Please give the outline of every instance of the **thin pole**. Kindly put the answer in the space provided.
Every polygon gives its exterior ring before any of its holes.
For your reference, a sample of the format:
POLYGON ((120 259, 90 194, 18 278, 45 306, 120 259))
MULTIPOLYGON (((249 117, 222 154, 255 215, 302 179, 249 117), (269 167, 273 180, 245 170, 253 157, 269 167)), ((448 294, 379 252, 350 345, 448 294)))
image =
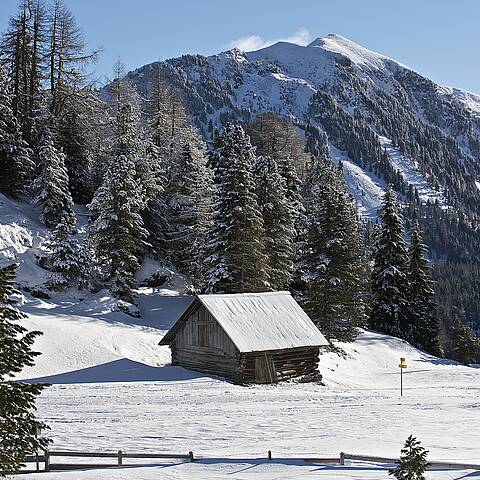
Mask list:
POLYGON ((403 396, 403 368, 400 368, 401 374, 400 376, 401 380, 401 396, 403 396))

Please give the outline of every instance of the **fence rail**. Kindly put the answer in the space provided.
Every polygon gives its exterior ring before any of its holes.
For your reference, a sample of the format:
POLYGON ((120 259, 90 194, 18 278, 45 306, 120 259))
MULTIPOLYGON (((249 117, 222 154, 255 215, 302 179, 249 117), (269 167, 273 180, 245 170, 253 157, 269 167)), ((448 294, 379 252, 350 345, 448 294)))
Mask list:
POLYGON ((121 450, 114 452, 94 452, 76 451, 46 450, 42 454, 26 456, 25 463, 36 463, 36 471, 40 471, 39 464, 43 463, 45 472, 53 470, 69 470, 87 468, 109 468, 123 466, 123 459, 171 459, 186 460, 193 462, 195 459, 193 452, 191 451, 186 454, 172 453, 126 453, 121 450), (115 463, 106 464, 80 463, 55 463, 51 461, 53 457, 62 458, 93 458, 116 459, 115 463))
MULTIPOLYGON (((44 471, 59 470, 69 470, 93 468, 109 468, 122 467, 125 459, 162 459, 185 460, 192 462, 200 458, 195 457, 192 450, 186 454, 172 453, 127 453, 120 450, 116 452, 94 452, 78 451, 46 450, 42 454, 34 455, 30 455, 26 457, 26 463, 36 463, 36 471, 40 471, 40 464, 44 464, 44 471), (53 463, 51 459, 56 457, 59 458, 91 458, 116 459, 116 462, 106 463, 53 463)), ((383 464, 396 464, 399 460, 398 458, 353 454, 342 452, 338 456, 320 457, 298 457, 278 458, 277 461, 292 460, 304 461, 309 463, 345 465, 345 461, 358 461, 371 462, 383 464)), ((444 469, 475 470, 480 471, 480 464, 474 464, 443 461, 430 461, 428 469, 444 469)), ((262 460, 275 461, 271 450, 269 450, 266 457, 261 458, 251 459, 257 461, 262 460)), ((208 456, 208 460, 235 460, 234 458, 228 459, 229 458, 216 459, 208 456)), ((25 471, 21 473, 28 473, 25 471)))

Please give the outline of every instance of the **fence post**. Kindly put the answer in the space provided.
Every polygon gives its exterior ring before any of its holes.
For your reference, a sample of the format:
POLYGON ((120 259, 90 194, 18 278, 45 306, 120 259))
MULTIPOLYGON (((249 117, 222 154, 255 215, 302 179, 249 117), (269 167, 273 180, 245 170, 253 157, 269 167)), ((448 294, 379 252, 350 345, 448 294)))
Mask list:
POLYGON ((345 465, 345 454, 344 452, 340 452, 340 465, 345 465))
POLYGON ((50 472, 50 454, 49 450, 45 450, 44 453, 44 458, 45 472, 50 472))
POLYGON ((194 462, 194 455, 193 451, 189 451, 189 456, 190 462, 194 462))
POLYGON ((118 450, 118 466, 122 466, 123 462, 122 454, 122 450, 118 450))
POLYGON ((268 450, 268 459, 269 461, 272 460, 272 455, 271 450, 268 450))

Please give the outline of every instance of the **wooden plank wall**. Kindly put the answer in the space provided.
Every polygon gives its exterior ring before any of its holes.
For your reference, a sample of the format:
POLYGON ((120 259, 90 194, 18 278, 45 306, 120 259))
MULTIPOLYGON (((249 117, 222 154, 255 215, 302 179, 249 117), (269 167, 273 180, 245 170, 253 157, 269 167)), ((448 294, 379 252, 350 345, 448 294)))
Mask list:
POLYGON ((198 309, 191 314, 177 333, 174 341, 171 346, 172 352, 172 365, 179 365, 192 370, 223 376, 237 383, 241 382, 240 354, 223 330, 202 304, 198 309))
POLYGON ((177 334, 175 340, 175 345, 177 349, 185 347, 197 347, 207 349, 213 349, 231 355, 236 356, 237 352, 235 345, 231 341, 210 313, 206 309, 202 304, 197 310, 193 312, 186 321, 184 325, 177 334))
POLYGON ((266 352, 254 352, 242 354, 241 359, 241 363, 243 375, 243 383, 273 383, 292 378, 309 374, 317 369, 319 360, 319 347, 304 347, 266 352), (259 365, 264 365, 265 372, 258 372, 259 365), (258 362, 261 357, 262 362, 258 362))

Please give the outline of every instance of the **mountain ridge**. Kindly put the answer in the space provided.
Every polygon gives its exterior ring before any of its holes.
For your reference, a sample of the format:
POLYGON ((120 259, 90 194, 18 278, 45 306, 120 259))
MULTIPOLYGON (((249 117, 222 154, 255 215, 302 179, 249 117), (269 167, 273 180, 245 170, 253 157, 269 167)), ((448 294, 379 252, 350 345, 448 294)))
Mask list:
POLYGON ((144 100, 150 96, 159 73, 164 84, 180 97, 191 120, 209 141, 214 130, 230 122, 246 124, 262 113, 273 112, 292 121, 308 142, 313 154, 328 154, 336 164, 342 164, 346 181, 362 215, 374 222, 387 184, 392 184, 405 204, 407 221, 412 219, 418 209, 426 241, 438 270, 438 300, 441 304, 445 298, 464 298, 455 305, 444 305, 444 310, 466 312, 467 322, 480 328, 480 313, 474 299, 477 294, 473 279, 476 275, 475 256, 480 246, 480 96, 463 90, 439 85, 428 78, 390 58, 371 51, 341 36, 333 34, 318 38, 305 47, 282 41, 251 53, 233 49, 212 56, 188 55, 146 65, 126 75, 144 100), (457 293, 453 277, 461 272, 464 289, 457 293), (465 283, 471 277, 472 283, 465 283))

